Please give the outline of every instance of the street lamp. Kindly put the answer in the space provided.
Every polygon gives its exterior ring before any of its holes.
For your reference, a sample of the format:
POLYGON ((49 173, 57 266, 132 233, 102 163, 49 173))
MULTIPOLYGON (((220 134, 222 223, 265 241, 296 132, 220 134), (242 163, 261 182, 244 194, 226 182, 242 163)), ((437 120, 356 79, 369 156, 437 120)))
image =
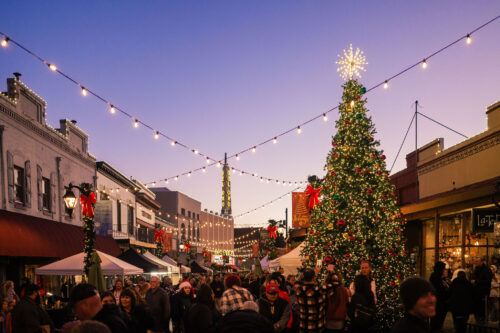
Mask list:
POLYGON ((81 187, 75 186, 70 183, 68 187, 67 188, 66 192, 63 197, 63 199, 68 210, 68 213, 71 218, 72 214, 75 207, 76 207, 77 199, 72 190, 70 189, 75 188, 76 188, 80 190, 81 193, 82 191, 81 187))
POLYGON ((179 245, 179 248, 181 251, 184 250, 185 245, 182 243, 179 245))
POLYGON ((84 271, 87 276, 91 265, 91 257, 95 247, 94 209, 94 206, 96 202, 96 195, 92 190, 92 185, 88 183, 82 183, 78 186, 73 185, 70 183, 63 197, 63 199, 68 210, 68 214, 71 216, 77 202, 77 198, 71 190, 73 188, 80 190, 80 203, 82 207, 83 230, 84 236, 84 250, 85 256, 84 261, 85 262, 84 271))

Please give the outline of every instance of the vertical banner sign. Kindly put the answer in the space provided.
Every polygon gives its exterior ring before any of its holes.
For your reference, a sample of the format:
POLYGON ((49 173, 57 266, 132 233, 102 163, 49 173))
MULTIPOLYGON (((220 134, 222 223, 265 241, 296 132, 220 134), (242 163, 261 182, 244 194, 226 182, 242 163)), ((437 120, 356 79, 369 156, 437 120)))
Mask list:
POLYGON ((258 258, 259 256, 259 243, 257 242, 253 244, 252 245, 252 257, 258 258))
POLYGON ((163 248, 163 253, 168 253, 172 252, 172 233, 164 233, 163 248))
POLYGON ((310 216, 308 206, 308 195, 304 192, 292 192, 292 228, 308 228, 310 224, 309 218, 310 216))

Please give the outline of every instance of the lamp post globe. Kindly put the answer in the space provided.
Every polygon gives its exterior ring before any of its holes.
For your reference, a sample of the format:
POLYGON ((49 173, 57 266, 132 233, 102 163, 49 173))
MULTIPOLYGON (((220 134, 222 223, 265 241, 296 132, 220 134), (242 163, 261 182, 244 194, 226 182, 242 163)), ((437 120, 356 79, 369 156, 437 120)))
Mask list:
POLYGON ((77 201, 77 199, 73 192, 69 187, 63 197, 63 199, 67 208, 69 212, 70 217, 76 205, 77 201))

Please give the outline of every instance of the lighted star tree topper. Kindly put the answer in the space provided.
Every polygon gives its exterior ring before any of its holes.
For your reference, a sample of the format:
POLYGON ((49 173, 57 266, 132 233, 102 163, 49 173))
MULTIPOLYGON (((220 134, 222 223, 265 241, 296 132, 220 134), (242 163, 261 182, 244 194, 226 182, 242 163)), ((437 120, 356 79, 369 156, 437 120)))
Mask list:
POLYGON ((347 79, 352 80, 355 75, 361 78, 360 70, 365 71, 364 65, 367 65, 366 59, 362 51, 358 47, 354 53, 353 48, 351 43, 348 53, 344 48, 343 52, 344 56, 337 55, 341 59, 335 63, 341 66, 337 67, 337 72, 340 72, 341 77, 345 80, 347 79))

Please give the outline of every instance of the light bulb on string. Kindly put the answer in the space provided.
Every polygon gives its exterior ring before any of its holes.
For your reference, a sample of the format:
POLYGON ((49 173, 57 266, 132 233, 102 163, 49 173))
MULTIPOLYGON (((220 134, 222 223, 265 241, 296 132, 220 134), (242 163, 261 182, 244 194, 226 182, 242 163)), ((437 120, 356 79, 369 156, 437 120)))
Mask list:
POLYGON ((206 167, 203 167, 202 170, 202 172, 206 172, 206 167))
POLYGON ((53 64, 48 64, 48 67, 53 71, 57 71, 57 67, 53 64))
POLYGON ((171 141, 171 146, 175 146, 177 143, 176 141, 171 141))
POLYGON ((0 43, 0 44, 2 47, 6 47, 8 46, 9 38, 7 37, 3 39, 0 43))
POLYGON ((423 69, 427 68, 427 64, 426 59, 423 59, 422 63, 422 67, 423 69))
POLYGON ((157 140, 159 137, 159 132, 157 131, 155 131, 154 136, 155 139, 157 140))
POLYGON ((467 44, 471 44, 472 41, 471 38, 470 34, 467 34, 466 38, 466 42, 467 44))
POLYGON ((298 126, 297 128, 297 132, 299 135, 302 131, 301 126, 298 126))
POLYGON ((353 99, 350 103, 350 107, 353 108, 355 104, 354 100, 353 99))
POLYGON ((116 112, 116 110, 114 106, 112 104, 110 107, 110 112, 111 114, 115 114, 116 112))
POLYGON ((188 175, 186 176, 190 177, 192 173, 192 171, 189 171, 188 175))
POLYGON ((136 118, 134 121, 134 127, 137 128, 139 127, 139 122, 136 118))
POLYGON ((277 142, 277 137, 274 137, 273 142, 275 145, 277 142))
POLYGON ((387 79, 384 83, 384 89, 387 89, 388 87, 388 83, 387 79))
POLYGON ((169 182, 169 180, 167 179, 165 179, 165 183, 168 184, 169 182))
POLYGON ((252 149, 252 152, 255 153, 256 151, 256 147, 255 145, 252 149))
POLYGON ((209 157, 206 157, 206 163, 209 164, 210 162, 210 161, 209 157))
POLYGON ((83 96, 87 96, 88 92, 87 91, 83 86, 81 89, 81 92, 83 96))
POLYGON ((175 179, 175 181, 178 181, 179 177, 180 176, 176 176, 175 179))
POLYGON ((238 154, 237 153, 235 156, 236 160, 238 160, 239 162, 240 158, 238 154))
POLYGON ((323 115, 323 119, 325 122, 329 119, 328 118, 325 112, 323 115))
POLYGON ((197 155, 199 153, 198 150, 194 149, 195 150, 192 150, 195 155, 197 155))
POLYGON ((221 162, 220 161, 218 162, 217 163, 216 165, 218 169, 219 168, 221 167, 221 162))

